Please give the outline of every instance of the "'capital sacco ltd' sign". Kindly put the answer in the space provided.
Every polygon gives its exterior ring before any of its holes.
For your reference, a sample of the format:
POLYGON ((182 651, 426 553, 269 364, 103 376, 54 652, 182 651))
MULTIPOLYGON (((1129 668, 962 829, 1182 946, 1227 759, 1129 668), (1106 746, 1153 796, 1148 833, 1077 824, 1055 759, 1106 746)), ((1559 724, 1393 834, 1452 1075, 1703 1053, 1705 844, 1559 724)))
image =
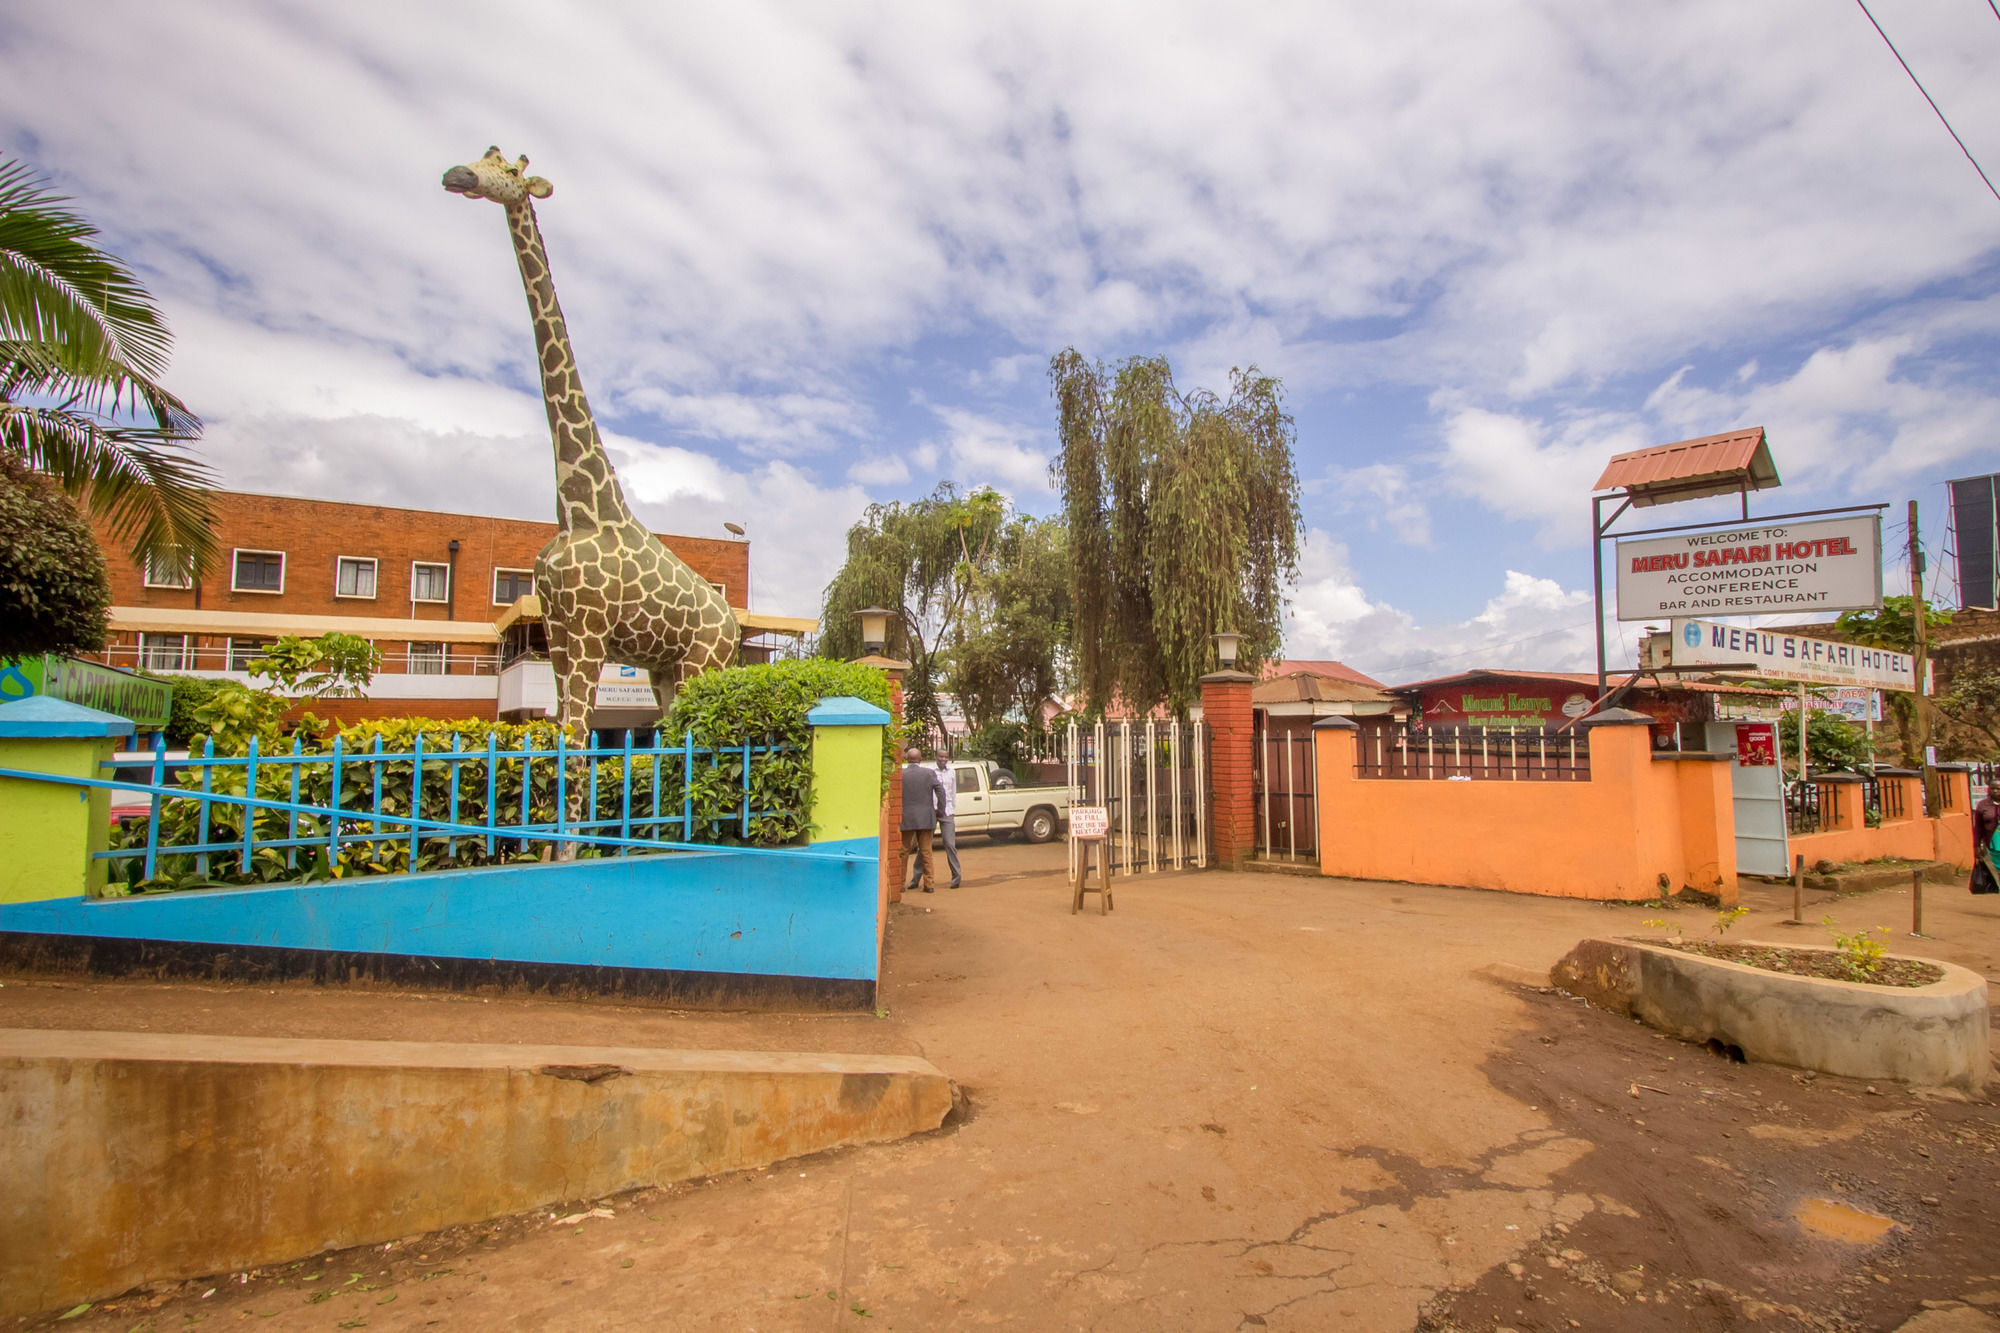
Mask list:
POLYGON ((1618 542, 1616 562, 1617 618, 1630 620, 1874 609, 1882 604, 1880 516, 1870 515, 1799 523, 1757 524, 1618 542))

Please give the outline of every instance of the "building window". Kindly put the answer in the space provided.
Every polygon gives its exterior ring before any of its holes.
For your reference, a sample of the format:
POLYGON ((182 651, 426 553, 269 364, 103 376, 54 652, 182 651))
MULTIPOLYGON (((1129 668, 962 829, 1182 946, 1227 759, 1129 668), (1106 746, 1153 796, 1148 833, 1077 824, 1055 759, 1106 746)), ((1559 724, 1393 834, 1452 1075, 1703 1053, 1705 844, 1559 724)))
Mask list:
POLYGON ((446 675, 448 658, 447 646, 440 642, 410 642, 408 646, 406 661, 406 673, 416 675, 446 675))
POLYGON ((234 552, 232 590, 237 592, 282 593, 284 589, 284 573, 285 557, 282 552, 239 550, 234 552))
POLYGON ((414 563, 412 567, 411 594, 413 601, 442 603, 449 599, 449 566, 441 563, 414 563))
POLYGON ((510 605, 522 597, 532 595, 534 591, 534 578, 531 571, 516 569, 496 569, 494 573, 494 592, 493 599, 495 605, 510 605))
POLYGON ((340 557, 337 562, 336 585, 336 597, 372 599, 376 596, 376 583, 377 561, 371 558, 340 557))
POLYGON ((143 575, 143 585, 152 588, 187 589, 192 587, 192 579, 188 573, 175 570, 169 563, 159 561, 154 557, 148 556, 145 561, 143 575))
POLYGON ((720 594, 724 597, 725 603, 727 600, 727 588, 726 583, 710 580, 709 581, 712 587, 720 594))
POLYGON ((227 659, 227 669, 233 672, 249 672, 251 663, 261 657, 273 641, 267 638, 242 638, 232 637, 228 640, 227 659))
POLYGON ((142 670, 177 672, 192 669, 192 653, 190 636, 182 634, 140 633, 139 638, 139 661, 142 670))

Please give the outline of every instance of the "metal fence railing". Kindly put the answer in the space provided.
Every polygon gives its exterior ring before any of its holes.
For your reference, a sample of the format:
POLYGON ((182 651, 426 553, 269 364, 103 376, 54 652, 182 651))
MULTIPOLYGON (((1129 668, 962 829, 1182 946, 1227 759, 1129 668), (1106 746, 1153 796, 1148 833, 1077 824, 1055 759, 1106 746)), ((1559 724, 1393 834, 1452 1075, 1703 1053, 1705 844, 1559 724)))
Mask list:
POLYGON ((545 853, 624 856, 634 851, 713 850, 719 845, 793 841, 774 832, 803 827, 801 811, 758 808, 767 766, 793 754, 795 747, 756 741, 712 748, 653 734, 641 745, 627 731, 620 746, 571 747, 559 729, 553 745, 502 744, 489 732, 481 745, 428 745, 419 731, 407 749, 386 750, 378 734, 367 749, 349 749, 338 735, 327 750, 307 752, 296 738, 288 751, 262 753, 254 740, 242 755, 217 755, 210 739, 198 755, 169 757, 162 734, 144 763, 129 755, 103 765, 103 778, 68 778, 0 768, 2 776, 108 790, 121 825, 111 850, 95 854, 112 865, 112 879, 136 885, 197 882, 272 883, 319 873, 363 874, 450 868, 532 858, 545 853))
POLYGON ((1786 785, 1785 798, 1788 831, 1794 834, 1807 834, 1835 828, 1839 825, 1841 805, 1846 800, 1845 789, 1857 783, 1822 783, 1812 779, 1792 781, 1786 785))
POLYGON ((1868 822, 1874 824, 1904 820, 1907 814, 1903 782, 1894 779, 1901 775, 1869 773, 1863 776, 1864 809, 1868 822), (1893 779, 1884 782, 1883 777, 1893 779))
POLYGON ((1590 778, 1588 731, 1539 728, 1458 727, 1452 728, 1390 724, 1364 726, 1359 739, 1357 773, 1361 778, 1411 780, 1584 781, 1590 778))

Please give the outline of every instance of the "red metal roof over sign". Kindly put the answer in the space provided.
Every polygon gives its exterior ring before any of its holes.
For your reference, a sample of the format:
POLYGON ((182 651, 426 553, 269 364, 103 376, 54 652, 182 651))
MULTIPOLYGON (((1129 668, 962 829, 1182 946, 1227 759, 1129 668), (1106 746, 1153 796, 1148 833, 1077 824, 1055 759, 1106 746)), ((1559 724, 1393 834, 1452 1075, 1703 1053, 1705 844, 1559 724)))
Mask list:
POLYGON ((1755 427, 1614 455, 1594 488, 1598 491, 1625 489, 1635 507, 1775 487, 1781 483, 1762 427, 1755 427))

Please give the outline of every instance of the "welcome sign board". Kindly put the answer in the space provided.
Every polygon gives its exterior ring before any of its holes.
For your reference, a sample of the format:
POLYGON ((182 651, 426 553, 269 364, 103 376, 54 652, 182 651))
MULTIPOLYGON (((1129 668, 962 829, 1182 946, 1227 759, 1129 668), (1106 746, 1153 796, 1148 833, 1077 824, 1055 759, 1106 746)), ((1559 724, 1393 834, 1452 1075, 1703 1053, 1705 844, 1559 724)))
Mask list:
MULTIPOLYGON (((1766 679, 1909 692, 1914 688, 1914 659, 1908 654, 1775 631, 1751 629, 1706 620, 1673 619, 1671 634, 1671 664, 1675 667, 1722 665, 1746 667, 1746 675, 1766 679)), ((1930 675, 1927 662, 1926 693, 1930 692, 1930 675)))
POLYGON ((1737 616, 1808 611, 1875 609, 1882 605, 1880 518, 1876 515, 1806 522, 1739 526, 1617 543, 1616 580, 1618 620, 1635 620, 1690 616, 1737 616))

